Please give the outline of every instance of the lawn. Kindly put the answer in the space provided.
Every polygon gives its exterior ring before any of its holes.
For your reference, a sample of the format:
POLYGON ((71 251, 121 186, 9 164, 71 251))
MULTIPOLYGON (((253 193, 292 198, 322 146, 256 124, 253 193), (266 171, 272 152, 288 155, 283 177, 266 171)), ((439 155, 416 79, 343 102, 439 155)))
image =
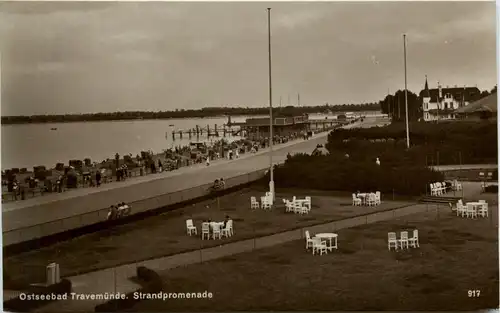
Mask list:
MULTIPOLYGON (((266 190, 256 187, 242 190, 219 198, 219 209, 216 200, 210 200, 131 223, 84 236, 33 251, 4 258, 4 271, 13 279, 27 280, 38 275, 34 273, 45 273, 45 266, 52 262, 60 263, 61 275, 67 276, 168 255, 218 245, 229 242, 267 235, 295 228, 337 220, 360 214, 404 206, 412 203, 407 201, 384 201, 384 194, 382 205, 375 207, 352 207, 349 195, 330 192, 317 192, 294 190, 277 190, 277 199, 286 198, 312 196, 312 210, 310 214, 302 216, 284 212, 284 207, 279 199, 277 208, 272 211, 250 210, 250 196, 263 196, 266 190), (187 237, 185 227, 185 219, 192 218, 200 233, 201 222, 206 219, 222 221, 227 214, 234 220, 235 237, 218 241, 202 241, 200 237, 187 237)), ((386 197, 392 199, 392 194, 386 197)))
POLYGON ((327 255, 315 256, 305 251, 305 241, 295 241, 286 244, 194 265, 174 269, 161 273, 164 280, 164 292, 202 292, 206 290, 214 294, 212 299, 194 299, 148 300, 140 302, 133 310, 138 312, 195 311, 227 311, 320 310, 324 311, 357 310, 468 310, 498 308, 498 211, 497 207, 492 207, 492 218, 474 220, 457 217, 448 211, 437 215, 433 212, 417 214, 389 221, 339 231, 339 250, 327 255), (420 234, 420 248, 403 251, 387 251, 387 232, 418 229, 420 234), (480 290, 479 297, 468 297, 468 290, 480 290))

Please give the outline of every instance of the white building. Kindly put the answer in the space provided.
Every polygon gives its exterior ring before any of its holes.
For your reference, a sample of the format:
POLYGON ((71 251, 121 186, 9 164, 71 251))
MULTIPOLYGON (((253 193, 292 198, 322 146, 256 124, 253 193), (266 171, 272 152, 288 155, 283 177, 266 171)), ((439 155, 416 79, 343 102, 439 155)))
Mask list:
POLYGON ((431 121, 453 119, 456 117, 455 110, 465 106, 479 98, 480 94, 480 90, 476 87, 457 87, 449 88, 448 85, 445 89, 438 83, 438 88, 434 89, 429 89, 428 86, 427 77, 426 77, 424 89, 420 93, 420 97, 422 100, 422 109, 424 121, 431 121))

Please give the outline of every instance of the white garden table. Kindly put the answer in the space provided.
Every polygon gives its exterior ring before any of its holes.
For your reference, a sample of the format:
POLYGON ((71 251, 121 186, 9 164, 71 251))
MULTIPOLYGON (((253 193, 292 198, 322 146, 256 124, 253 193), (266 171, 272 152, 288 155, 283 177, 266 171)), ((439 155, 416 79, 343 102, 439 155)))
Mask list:
POLYGON ((329 240, 329 245, 328 243, 327 248, 330 252, 331 251, 338 248, 337 246, 337 242, 338 234, 332 233, 318 233, 320 234, 316 234, 315 237, 319 238, 323 241, 329 240), (332 243, 333 238, 334 239, 333 244, 332 243))

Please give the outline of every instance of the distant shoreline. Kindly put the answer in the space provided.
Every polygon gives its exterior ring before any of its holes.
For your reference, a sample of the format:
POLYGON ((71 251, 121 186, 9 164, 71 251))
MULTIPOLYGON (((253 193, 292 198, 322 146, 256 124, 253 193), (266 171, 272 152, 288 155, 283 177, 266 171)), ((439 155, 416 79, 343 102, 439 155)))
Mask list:
MULTIPOLYGON (((1 116, 1 125, 63 123, 109 121, 126 121, 149 120, 169 120, 173 119, 206 118, 224 118, 229 117, 269 115, 269 108, 206 108, 198 110, 185 110, 158 112, 124 112, 102 113, 80 114, 52 115, 14 116, 1 116)), ((272 113, 281 115, 290 116, 306 114, 351 112, 372 111, 380 111, 380 106, 377 104, 367 104, 365 105, 321 106, 299 107, 288 106, 281 108, 274 108, 272 113)))

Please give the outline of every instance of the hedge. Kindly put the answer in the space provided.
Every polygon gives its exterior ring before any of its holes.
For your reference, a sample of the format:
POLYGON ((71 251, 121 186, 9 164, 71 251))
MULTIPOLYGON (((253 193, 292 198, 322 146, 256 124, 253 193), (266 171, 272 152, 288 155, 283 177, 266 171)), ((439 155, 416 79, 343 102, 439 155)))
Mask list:
MULTIPOLYGON (((344 156, 333 155, 321 156, 312 156, 301 154, 290 157, 284 164, 275 167, 274 179, 277 186, 284 187, 308 188, 320 190, 333 190, 354 192, 358 191, 365 192, 379 191, 383 193, 395 193, 401 195, 421 196, 426 193, 430 183, 444 180, 443 174, 432 170, 424 166, 417 165, 409 166, 400 166, 382 161, 381 166, 375 165, 375 160, 368 162, 360 162, 344 156)), ((267 176, 264 181, 269 181, 267 176)))
POLYGON ((137 304, 141 299, 134 299, 134 293, 156 293, 161 292, 163 287, 161 278, 158 273, 153 270, 147 268, 143 266, 139 266, 141 267, 137 267, 137 276, 143 284, 143 286, 137 290, 126 294, 125 299, 114 299, 101 304, 96 306, 94 310, 96 312, 117 312, 124 311, 131 308, 137 304))
POLYGON ((498 185, 489 185, 484 188, 484 192, 487 193, 498 193, 498 185))
MULTIPOLYGON (((417 160, 420 164, 434 165, 462 164, 496 163, 498 158, 497 149, 497 124, 481 122, 445 122, 441 123, 410 123, 410 141, 413 158, 408 165, 417 160)), ((373 152, 385 149, 406 149, 406 132, 404 123, 398 123, 387 126, 358 129, 338 129, 331 132, 328 137, 328 142, 326 146, 329 151, 344 151, 344 153, 357 152, 362 148, 366 151, 373 152), (384 142, 373 143, 370 141, 382 141, 388 141, 384 142)))
MULTIPOLYGON (((62 279, 59 283, 47 286, 30 286, 30 288, 24 292, 25 294, 44 295, 65 295, 69 294, 72 290, 72 286, 71 281, 66 279, 62 279)), ((20 297, 17 297, 3 302, 5 311, 6 310, 17 312, 28 312, 41 307, 55 300, 21 300, 20 297)))

